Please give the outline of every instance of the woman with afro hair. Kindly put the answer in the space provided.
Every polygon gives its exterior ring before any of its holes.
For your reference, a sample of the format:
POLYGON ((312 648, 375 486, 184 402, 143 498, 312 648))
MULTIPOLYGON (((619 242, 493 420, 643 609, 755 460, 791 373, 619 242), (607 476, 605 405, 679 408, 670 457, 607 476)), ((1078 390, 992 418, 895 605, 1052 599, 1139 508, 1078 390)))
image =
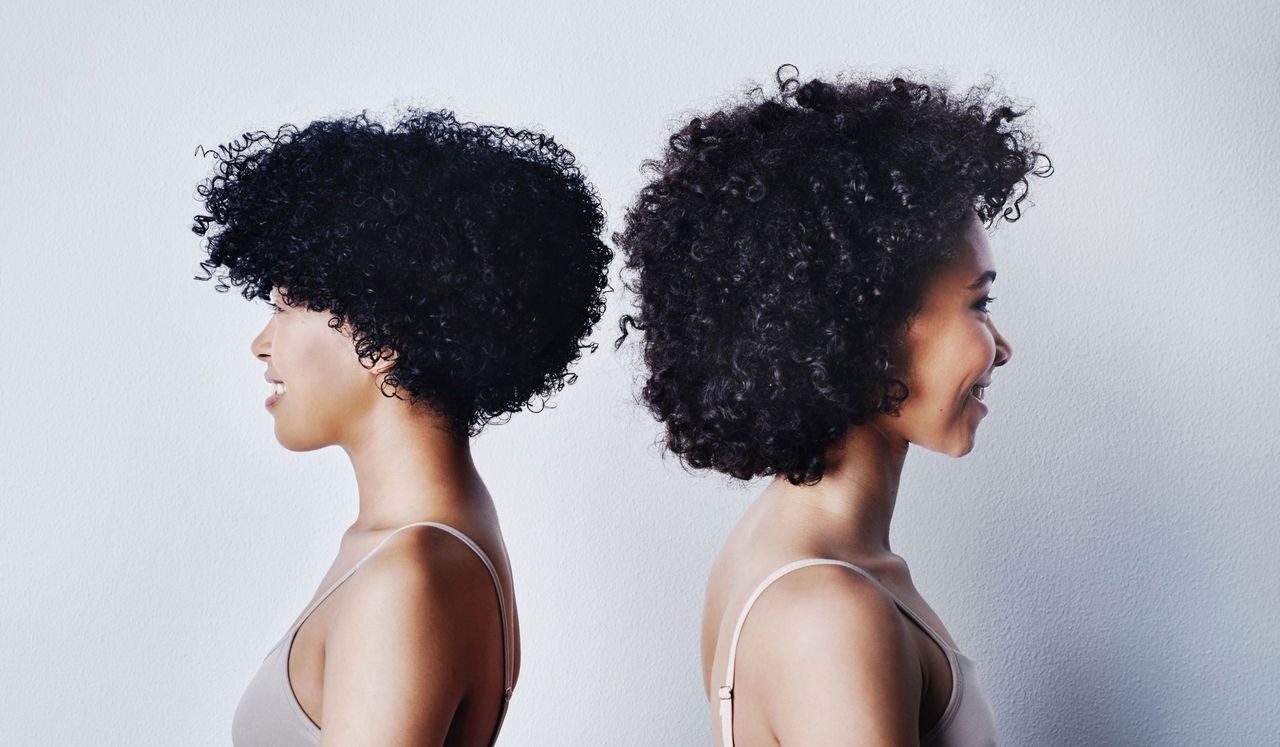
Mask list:
POLYGON ((469 440, 486 424, 544 400, 575 378, 566 369, 580 357, 584 340, 601 316, 611 253, 600 237, 605 222, 599 199, 566 150, 545 134, 458 121, 449 111, 410 111, 388 128, 359 115, 247 135, 217 150, 215 173, 197 189, 207 213, 196 217, 193 230, 208 241, 203 281, 223 267, 216 288, 267 301, 274 312, 250 348, 264 365, 276 438, 287 450, 309 451, 337 444, 350 456, 358 487, 358 511, 311 603, 266 657, 238 703, 231 731, 237 747, 309 745, 325 744, 488 745, 496 740, 519 669, 520 645, 511 572, 495 507, 470 455, 469 440))
POLYGON ((713 469, 735 478, 774 477, 730 534, 711 571, 704 607, 702 669, 718 745, 988 745, 996 743, 995 719, 976 669, 914 587, 906 561, 889 549, 890 523, 909 444, 958 457, 971 451, 994 369, 1009 362, 1013 350, 991 317, 988 292, 997 273, 984 229, 1001 217, 1016 221, 1030 175, 1048 176, 1053 167, 1015 121, 1023 115, 978 86, 963 94, 901 78, 799 81, 790 66, 782 66, 775 97, 755 89, 733 105, 690 121, 670 137, 663 158, 644 164, 651 175, 614 239, 626 258, 627 287, 637 298, 636 312, 622 317, 620 345, 631 327, 641 332, 648 376, 641 398, 665 426, 665 445, 690 467, 713 469))

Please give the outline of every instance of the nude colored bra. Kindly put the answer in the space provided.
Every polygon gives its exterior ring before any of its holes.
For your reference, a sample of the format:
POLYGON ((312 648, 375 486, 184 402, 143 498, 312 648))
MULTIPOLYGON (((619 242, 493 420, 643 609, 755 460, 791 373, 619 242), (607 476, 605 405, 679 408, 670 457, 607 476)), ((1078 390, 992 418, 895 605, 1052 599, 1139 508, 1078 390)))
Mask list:
POLYGON ((871 574, 858 566, 839 560, 814 558, 796 561, 780 567, 760 583, 748 599, 738 619, 732 636, 724 685, 718 690, 722 747, 733 747, 733 691, 736 654, 740 635, 750 609, 766 588, 783 575, 809 566, 822 564, 843 566, 864 576, 882 590, 943 649, 951 667, 953 680, 951 697, 939 721, 921 739, 921 746, 952 747, 989 747, 997 745, 997 729, 991 704, 979 681, 975 661, 950 646, 928 625, 871 574))
POLYGON ((320 744, 321 729, 309 717, 296 699, 288 676, 288 656, 297 631, 314 610, 336 589, 382 548, 397 533, 411 526, 431 526, 442 530, 459 539, 478 555, 488 569, 497 591, 502 627, 504 671, 504 693, 490 745, 495 742, 507 710, 513 687, 511 653, 515 643, 511 642, 505 601, 498 575, 492 562, 476 543, 460 531, 448 525, 426 521, 406 525, 393 531, 348 571, 313 603, 309 607, 268 653, 241 698, 233 717, 232 735, 234 747, 303 747, 320 744))

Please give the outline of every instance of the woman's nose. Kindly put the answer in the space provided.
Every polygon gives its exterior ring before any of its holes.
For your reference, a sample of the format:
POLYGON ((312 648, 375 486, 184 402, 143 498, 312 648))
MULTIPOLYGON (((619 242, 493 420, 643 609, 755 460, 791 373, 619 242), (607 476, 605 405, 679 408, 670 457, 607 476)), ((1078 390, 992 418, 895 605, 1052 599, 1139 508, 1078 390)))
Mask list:
POLYGON ((251 351, 254 356, 260 360, 267 360, 270 356, 271 339, 274 321, 274 316, 267 323, 262 330, 253 340, 251 344, 251 351))
POLYGON ((1012 358, 1012 347, 1007 338, 1005 338, 993 324, 992 328, 996 343, 997 349, 997 354, 994 366, 1000 366, 1004 365, 1012 358))

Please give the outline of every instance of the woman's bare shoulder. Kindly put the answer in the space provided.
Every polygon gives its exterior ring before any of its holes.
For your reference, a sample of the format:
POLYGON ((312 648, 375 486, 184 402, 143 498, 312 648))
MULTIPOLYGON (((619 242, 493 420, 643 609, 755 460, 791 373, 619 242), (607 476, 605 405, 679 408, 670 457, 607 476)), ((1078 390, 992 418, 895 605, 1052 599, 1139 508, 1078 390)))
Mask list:
POLYGON ((761 700, 775 733, 783 742, 835 744, 882 743, 908 744, 918 737, 918 718, 923 681, 922 666, 907 623, 891 598, 869 580, 842 566, 819 564, 784 575, 771 585, 750 611, 750 624, 744 627, 739 656, 757 658, 756 672, 768 671, 768 676, 752 678, 762 687, 761 700))

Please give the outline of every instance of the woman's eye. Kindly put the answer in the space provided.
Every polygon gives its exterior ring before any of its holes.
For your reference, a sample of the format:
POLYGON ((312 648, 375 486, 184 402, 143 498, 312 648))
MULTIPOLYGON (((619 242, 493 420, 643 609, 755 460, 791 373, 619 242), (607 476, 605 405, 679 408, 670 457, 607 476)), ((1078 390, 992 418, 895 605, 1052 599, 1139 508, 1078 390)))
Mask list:
POLYGON ((987 305, 996 300, 996 297, 984 296, 978 303, 977 308, 985 312, 989 312, 987 305))

